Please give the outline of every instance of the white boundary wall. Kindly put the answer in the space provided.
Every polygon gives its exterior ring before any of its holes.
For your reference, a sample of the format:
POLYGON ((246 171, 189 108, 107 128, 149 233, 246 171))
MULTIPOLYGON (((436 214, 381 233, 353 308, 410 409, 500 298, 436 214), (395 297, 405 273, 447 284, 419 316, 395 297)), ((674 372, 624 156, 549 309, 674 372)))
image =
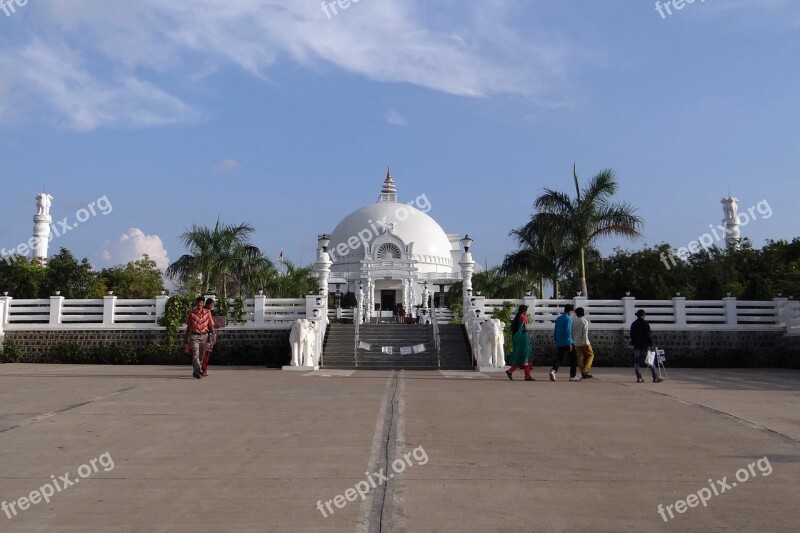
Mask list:
POLYGON ((522 304, 528 305, 531 319, 528 330, 550 330, 553 322, 562 312, 566 304, 584 308, 589 319, 595 329, 627 329, 636 318, 635 312, 642 308, 647 314, 647 319, 654 330, 783 330, 789 333, 800 334, 800 302, 779 298, 769 301, 745 301, 734 298, 725 298, 721 300, 688 300, 682 296, 668 300, 637 300, 631 296, 616 300, 591 300, 580 297, 572 299, 538 299, 530 297, 516 300, 487 299, 483 297, 473 297, 469 299, 468 315, 471 319, 482 318, 491 314, 507 300, 516 307, 522 304))
MULTIPOLYGON (((0 297, 0 335, 5 331, 124 329, 132 330, 165 329, 157 323, 165 311, 168 296, 159 296, 153 299, 122 299, 111 295, 98 299, 66 299, 61 296, 53 296, 48 299, 17 299, 7 296, 0 297)), ((229 322, 225 329, 290 329, 293 322, 297 319, 325 317, 327 310, 325 299, 315 296, 293 299, 271 299, 261 295, 245 301, 245 319, 243 323, 229 322)))

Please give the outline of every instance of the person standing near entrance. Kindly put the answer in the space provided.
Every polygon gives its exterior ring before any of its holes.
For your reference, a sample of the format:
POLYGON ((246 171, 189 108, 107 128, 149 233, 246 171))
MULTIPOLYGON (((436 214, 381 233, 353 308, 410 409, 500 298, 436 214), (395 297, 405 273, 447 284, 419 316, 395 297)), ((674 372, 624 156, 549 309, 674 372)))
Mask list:
POLYGON ((564 354, 568 354, 570 365, 570 381, 580 381, 581 378, 576 377, 577 369, 577 362, 575 353, 574 342, 572 335, 572 316, 574 312, 574 306, 568 303, 564 308, 564 312, 556 319, 554 329, 554 339, 557 351, 552 368, 549 374, 551 381, 556 381, 556 375, 563 360, 564 354))
POLYGON ((427 311, 423 309, 420 314, 418 323, 422 325, 428 325, 432 322, 430 316, 427 311))
POLYGON ((524 305, 520 305, 516 315, 513 319, 510 326, 510 331, 512 335, 512 350, 511 355, 508 361, 510 367, 506 372, 509 379, 513 381, 513 372, 523 366, 526 381, 536 381, 531 375, 532 350, 530 338, 527 332, 527 328, 528 318, 527 314, 528 306, 524 305))
MULTIPOLYGON (((644 362, 647 351, 652 349, 653 343, 651 329, 645 318, 646 314, 644 310, 640 309, 636 314, 637 318, 632 324, 630 329, 631 343, 634 349, 634 367, 637 383, 644 382, 643 378, 640 371, 640 365, 644 365, 644 362)), ((654 384, 664 381, 656 373, 655 365, 650 365, 650 370, 654 384)))
POLYGON ((201 296, 196 298, 195 303, 195 309, 187 314, 186 325, 186 332, 184 338, 184 343, 189 344, 192 357, 193 375, 197 380, 202 378, 200 357, 205 350, 206 341, 208 333, 214 333, 214 326, 211 312, 204 308, 204 298, 201 296))
POLYGON ((572 324, 572 335, 574 342, 577 358, 577 363, 583 379, 591 379, 593 376, 590 371, 594 357, 593 349, 588 337, 589 324, 588 320, 584 317, 585 311, 583 307, 579 307, 575 309, 575 317, 572 324))

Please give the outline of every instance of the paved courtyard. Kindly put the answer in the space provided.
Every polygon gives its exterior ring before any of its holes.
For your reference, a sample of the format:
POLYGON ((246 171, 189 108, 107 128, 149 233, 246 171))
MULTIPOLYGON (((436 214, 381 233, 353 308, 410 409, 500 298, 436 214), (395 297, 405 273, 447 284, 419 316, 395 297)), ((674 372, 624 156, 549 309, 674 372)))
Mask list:
POLYGON ((670 370, 667 382, 635 384, 632 369, 596 369, 596 380, 548 382, 543 368, 536 368, 534 383, 470 372, 287 372, 257 368, 210 368, 210 377, 194 381, 188 367, 142 367, 6 365, 0 367, 0 531, 237 531, 457 531, 797 531, 800 514, 800 372, 784 370, 670 370))

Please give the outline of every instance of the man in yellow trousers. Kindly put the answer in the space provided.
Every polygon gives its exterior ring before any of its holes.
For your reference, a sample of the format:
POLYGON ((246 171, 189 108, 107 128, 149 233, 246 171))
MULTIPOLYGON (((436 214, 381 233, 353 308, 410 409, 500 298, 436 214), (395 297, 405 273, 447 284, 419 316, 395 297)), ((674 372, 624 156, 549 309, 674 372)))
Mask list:
POLYGON ((583 379, 594 378, 590 371, 594 357, 593 349, 588 337, 589 323, 585 316, 585 309, 579 306, 575 311, 575 318, 572 324, 572 335, 577 355, 578 365, 583 379))

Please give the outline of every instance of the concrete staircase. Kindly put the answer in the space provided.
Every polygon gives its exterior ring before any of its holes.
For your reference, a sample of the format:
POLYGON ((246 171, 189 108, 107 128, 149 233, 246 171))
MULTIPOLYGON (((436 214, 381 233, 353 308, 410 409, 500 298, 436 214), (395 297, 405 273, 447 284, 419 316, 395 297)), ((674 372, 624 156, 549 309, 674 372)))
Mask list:
MULTIPOLYGON (((419 370, 432 369, 473 369, 471 353, 463 326, 459 325, 440 325, 441 349, 438 358, 435 347, 432 326, 409 324, 386 323, 388 324, 361 324, 360 329, 360 341, 371 345, 370 351, 358 349, 358 369, 415 369, 419 370), (400 347, 410 347, 424 343, 426 351, 416 354, 400 355, 400 347), (392 354, 381 353, 382 346, 390 346, 394 349, 392 354), (441 358, 441 368, 437 365, 441 358)), ((354 324, 330 324, 325 337, 323 353, 323 367, 328 368, 355 368, 354 356, 355 328, 354 324)))

